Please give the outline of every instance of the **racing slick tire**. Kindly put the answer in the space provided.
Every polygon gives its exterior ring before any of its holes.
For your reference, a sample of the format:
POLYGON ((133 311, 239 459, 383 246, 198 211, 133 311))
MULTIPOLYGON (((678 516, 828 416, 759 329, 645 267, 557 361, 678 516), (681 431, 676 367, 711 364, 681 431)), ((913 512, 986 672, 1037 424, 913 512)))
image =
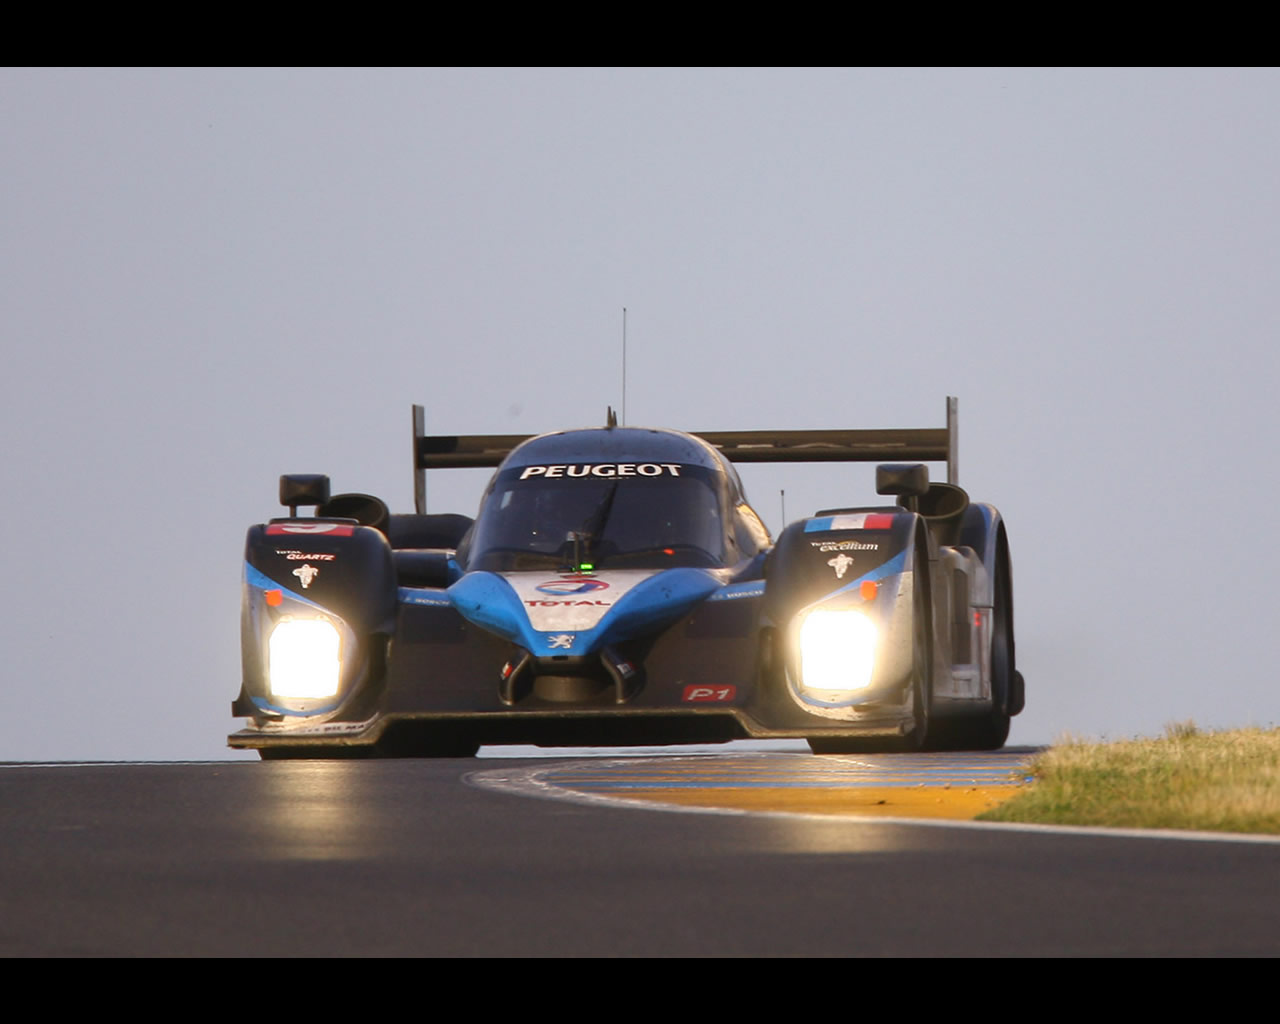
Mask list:
POLYGON ((885 748, 884 741, 866 738, 824 737, 810 737, 806 740, 812 753, 816 755, 835 755, 883 752, 885 748))
MULTIPOLYGON (((913 583, 913 665, 911 689, 913 728, 901 739, 899 749, 909 752, 917 752, 929 749, 936 738, 932 710, 932 659, 931 602, 928 587, 927 569, 924 573, 917 571, 913 583)), ((915 565, 927 564, 919 559, 927 557, 927 549, 917 544, 915 565)))
POLYGON ((258 749, 262 761, 288 760, 344 760, 422 758, 466 758, 475 757, 480 744, 463 740, 442 740, 427 744, 405 744, 381 742, 377 745, 356 747, 278 747, 258 749))
POLYGON ((371 748, 362 747, 342 748, 286 747, 259 748, 258 753, 262 761, 309 760, 347 760, 368 759, 375 756, 371 748))
POLYGON ((995 574, 990 658, 992 705, 988 713, 980 718, 947 723, 945 744, 953 749, 996 750, 1004 747, 1010 728, 1011 716, 1021 710, 1022 678, 1015 670, 1012 624, 1011 576, 1008 558, 1002 544, 995 574))
POLYGON ((438 735, 424 736, 414 730, 401 731, 389 730, 376 745, 375 758, 471 758, 478 752, 480 744, 464 736, 438 735))

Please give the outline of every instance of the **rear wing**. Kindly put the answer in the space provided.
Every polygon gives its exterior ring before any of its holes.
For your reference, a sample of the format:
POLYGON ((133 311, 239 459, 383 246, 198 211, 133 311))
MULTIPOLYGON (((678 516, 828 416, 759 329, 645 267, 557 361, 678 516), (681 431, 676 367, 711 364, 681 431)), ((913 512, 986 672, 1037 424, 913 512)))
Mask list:
MULTIPOLYGON (((948 483, 958 484, 958 398, 949 396, 946 401, 946 426, 939 428, 884 430, 821 430, 694 432, 696 436, 717 448, 726 458, 739 463, 786 462, 946 462, 948 483)), ((423 405, 413 405, 415 504, 418 514, 426 514, 426 470, 438 468, 496 468, 516 446, 535 435, 425 435, 423 405)))

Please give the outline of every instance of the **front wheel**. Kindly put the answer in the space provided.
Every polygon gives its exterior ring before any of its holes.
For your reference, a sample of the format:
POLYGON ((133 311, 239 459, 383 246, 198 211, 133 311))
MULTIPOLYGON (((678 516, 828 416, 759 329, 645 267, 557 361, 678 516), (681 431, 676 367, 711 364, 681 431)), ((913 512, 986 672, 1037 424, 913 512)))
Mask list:
POLYGON ((877 741, 865 738, 829 737, 808 737, 807 742, 812 753, 819 755, 855 754, 881 752, 885 750, 884 741, 877 741))
POLYGON ((312 746, 290 747, 276 747, 258 748, 259 758, 264 761, 308 760, 363 760, 376 756, 370 747, 318 747, 312 746))
POLYGON ((927 581, 927 560, 923 573, 920 568, 922 552, 917 548, 916 570, 913 581, 913 663, 911 687, 912 728, 902 739, 902 749, 912 753, 929 749, 935 737, 932 709, 932 636, 930 628, 931 610, 927 581))
POLYGON ((949 727, 949 745, 962 749, 995 750, 1004 746, 1010 730, 1011 716, 1021 711, 1023 700, 1023 683, 1021 675, 1013 668, 1014 656, 1012 622, 1012 602, 1008 558, 1001 558, 996 571, 990 656, 991 676, 991 709, 979 719, 957 721, 949 727))

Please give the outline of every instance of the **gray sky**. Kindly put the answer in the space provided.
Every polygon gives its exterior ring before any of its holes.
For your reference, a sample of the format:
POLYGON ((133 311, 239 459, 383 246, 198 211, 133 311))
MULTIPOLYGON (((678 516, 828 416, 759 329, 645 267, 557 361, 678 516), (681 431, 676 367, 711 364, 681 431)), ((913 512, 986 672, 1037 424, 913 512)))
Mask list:
MULTIPOLYGON (((373 491, 401 511, 411 504, 409 404, 425 403, 429 432, 531 432, 602 423, 606 404, 620 405, 620 309, 629 308, 628 422, 692 429, 941 426, 946 394, 961 396, 961 483, 1006 514, 1014 558, 1019 654, 1029 696, 1010 740, 1043 743, 1065 733, 1124 737, 1190 718, 1205 726, 1276 723, 1280 709, 1271 660, 1277 557, 1258 531, 1280 502, 1269 446, 1278 438, 1274 343, 1280 290, 1280 73, 1269 71, 19 71, 0 71, 0 157, 3 479, 11 515, 4 531, 0 759, 220 758, 239 678, 238 593, 244 527, 273 515, 280 472, 328 472, 337 490, 373 491)), ((741 472, 757 509, 776 532, 783 486, 789 518, 874 498, 869 467, 745 468, 741 472)), ((431 478, 431 510, 474 512, 485 474, 470 470, 431 478)))

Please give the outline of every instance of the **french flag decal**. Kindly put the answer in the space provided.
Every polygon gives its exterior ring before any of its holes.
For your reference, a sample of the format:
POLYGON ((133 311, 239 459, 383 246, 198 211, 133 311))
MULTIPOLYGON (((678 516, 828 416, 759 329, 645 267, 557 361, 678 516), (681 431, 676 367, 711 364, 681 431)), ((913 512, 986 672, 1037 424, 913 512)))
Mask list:
POLYGON ((896 515, 892 513, 857 513, 816 518, 807 522, 803 532, 807 533, 853 530, 886 530, 892 528, 896 515))

